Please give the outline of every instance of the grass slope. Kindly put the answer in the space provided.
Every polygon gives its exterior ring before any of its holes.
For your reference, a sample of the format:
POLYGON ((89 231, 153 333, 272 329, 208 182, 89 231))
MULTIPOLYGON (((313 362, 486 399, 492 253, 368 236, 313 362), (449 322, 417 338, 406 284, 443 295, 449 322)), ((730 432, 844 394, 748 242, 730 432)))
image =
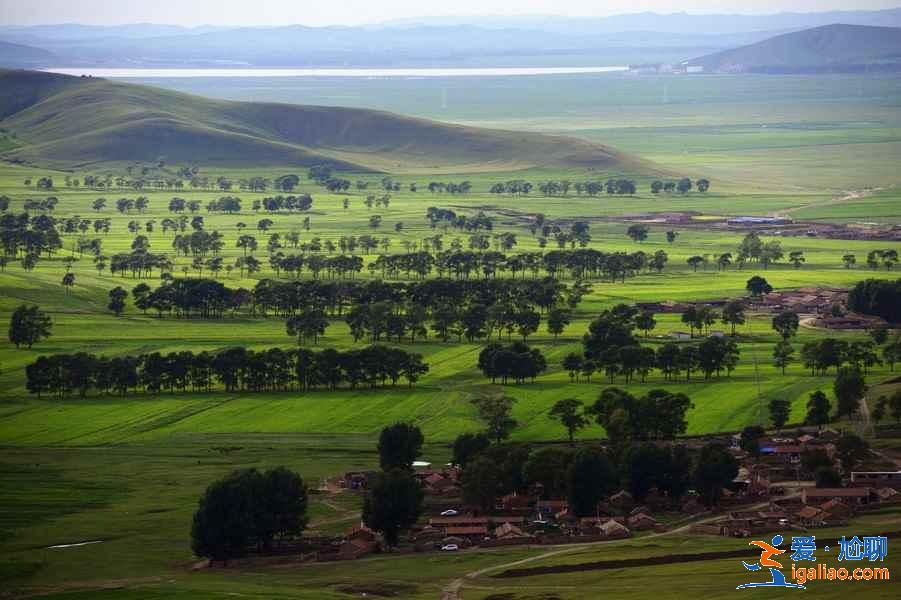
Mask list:
POLYGON ((23 145, 3 156, 28 162, 81 165, 115 161, 168 161, 237 166, 333 164, 337 168, 360 171, 392 171, 404 165, 424 165, 435 169, 490 165, 505 170, 543 166, 554 167, 651 169, 648 165, 603 145, 567 137, 484 129, 443 123, 371 110, 316 106, 218 101, 158 89, 91 78, 76 78, 47 73, 0 71, 0 124, 17 133, 23 145))
POLYGON ((692 64, 703 65, 706 70, 719 71, 796 72, 825 71, 898 70, 901 66, 901 28, 834 24, 781 35, 750 45, 717 53, 694 60, 692 64))

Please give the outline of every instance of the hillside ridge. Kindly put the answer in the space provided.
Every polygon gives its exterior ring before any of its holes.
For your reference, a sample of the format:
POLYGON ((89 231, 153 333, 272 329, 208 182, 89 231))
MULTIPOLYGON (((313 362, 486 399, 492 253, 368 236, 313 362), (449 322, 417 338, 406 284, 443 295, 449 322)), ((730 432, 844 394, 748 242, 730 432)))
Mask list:
POLYGON ((16 132, 21 145, 1 155, 5 160, 66 165, 158 160, 239 166, 328 164, 338 169, 357 171, 392 171, 384 165, 426 164, 451 170, 466 164, 503 165, 505 171, 545 166, 551 168, 653 169, 648 164, 611 148, 577 138, 471 127, 368 109, 306 105, 215 100, 162 89, 89 77, 74 77, 42 72, 0 70, 0 127, 16 132))

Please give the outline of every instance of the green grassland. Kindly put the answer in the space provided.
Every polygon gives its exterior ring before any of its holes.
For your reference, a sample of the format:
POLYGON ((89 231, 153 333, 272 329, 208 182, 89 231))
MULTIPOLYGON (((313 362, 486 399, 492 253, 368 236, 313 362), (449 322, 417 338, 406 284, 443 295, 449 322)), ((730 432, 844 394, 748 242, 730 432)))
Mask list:
MULTIPOLYGON (((333 195, 304 181, 301 188, 314 196, 313 210, 301 215, 256 215, 248 209, 255 194, 238 192, 246 209, 236 216, 203 214, 206 228, 224 233, 226 263, 238 257, 236 222, 258 238, 264 270, 253 278, 220 275, 229 287, 252 287, 258 278, 275 276, 264 259, 267 235, 254 231, 257 220, 267 216, 276 222, 269 234, 298 230, 303 241, 369 233, 391 238, 391 254, 434 233, 424 217, 427 206, 439 206, 469 215, 481 209, 496 217, 496 230, 517 233, 516 252, 539 249, 523 218, 539 211, 552 220, 588 219, 594 249, 628 251, 665 249, 671 260, 662 274, 642 274, 623 283, 595 282, 561 338, 554 340, 542 326, 528 341, 546 353, 550 369, 533 384, 503 388, 516 401, 514 441, 559 442, 565 432, 545 415, 555 400, 571 396, 591 403, 607 383, 597 374, 590 383, 571 383, 559 360, 581 347, 581 337, 597 312, 620 302, 740 297, 751 274, 763 274, 777 290, 812 285, 849 286, 866 277, 898 277, 894 271, 843 268, 840 257, 851 251, 861 264, 867 253, 891 243, 799 237, 780 238, 785 251, 804 250, 807 261, 800 270, 784 264, 692 272, 685 260, 692 255, 734 252, 743 234, 713 227, 652 224, 650 239, 639 245, 625 237, 625 216, 658 211, 691 211, 710 216, 786 214, 805 221, 901 223, 897 167, 901 149, 898 80, 878 77, 684 77, 486 80, 477 87, 463 81, 379 80, 371 82, 257 82, 254 90, 229 81, 220 94, 385 109, 465 124, 577 135, 650 158, 674 175, 706 175, 714 181, 710 193, 655 197, 646 190, 654 177, 640 160, 591 170, 575 166, 513 170, 529 162, 435 161, 370 150, 365 164, 394 172, 396 181, 420 184, 420 192, 393 192, 389 208, 365 208, 364 195, 378 192, 379 174, 355 173, 343 176, 371 181, 370 191, 333 195), (636 178, 640 192, 633 197, 512 197, 486 194, 489 184, 507 179, 599 179, 624 175, 636 178), (474 193, 466 196, 431 194, 422 188, 432 180, 473 182, 474 193), (842 190, 881 186, 873 193, 845 200, 842 190), (383 216, 381 228, 373 233, 367 222, 374 213, 383 216), (668 228, 681 232, 675 244, 665 242, 668 228), (303 216, 311 217, 311 231, 302 230, 303 216)), ((27 274, 16 261, 0 273, 0 322, 21 302, 39 304, 54 320, 54 336, 28 350, 0 344, 0 587, 59 599, 254 598, 347 598, 387 591, 400 598, 438 598, 448 582, 472 571, 542 555, 547 549, 516 548, 443 555, 378 557, 351 563, 240 568, 192 572, 188 533, 196 499, 209 482, 235 468, 285 465, 300 472, 313 488, 325 477, 376 465, 375 442, 379 428, 396 420, 412 420, 427 437, 424 459, 443 463, 456 434, 481 428, 471 399, 491 388, 475 367, 480 345, 422 340, 402 348, 422 353, 432 370, 414 387, 275 394, 172 394, 38 400, 24 391, 24 366, 42 354, 87 351, 109 355, 154 351, 217 349, 239 343, 255 349, 295 345, 278 319, 229 318, 222 321, 158 319, 130 307, 119 319, 106 310, 107 292, 117 284, 129 289, 142 280, 96 273, 87 257, 74 264, 76 284, 68 295, 60 284, 76 236, 65 236, 65 249, 27 274), (104 543, 64 549, 48 546, 94 540, 104 543)), ((689 434, 729 431, 766 420, 766 402, 776 397, 792 401, 791 421, 800 422, 809 393, 819 388, 831 395, 832 378, 812 376, 795 363, 783 377, 769 362, 776 337, 766 316, 754 316, 740 331, 741 362, 731 377, 665 383, 658 373, 627 387, 635 394, 661 387, 690 395, 689 434)), ((475 578, 464 586, 464 598, 505 599, 683 596, 687 585, 698 594, 725 598, 747 576, 736 559, 521 579, 475 578)), ((144 191, 151 204, 145 215, 116 213, 115 199, 139 194, 63 188, 65 172, 3 163, 0 167, 0 193, 12 197, 15 212, 24 199, 48 196, 23 186, 24 179, 53 173, 59 199, 56 216, 111 217, 112 233, 102 235, 104 255, 127 250, 133 240, 126 223, 156 219, 150 251, 172 255, 171 236, 158 228, 174 195, 207 201, 223 194, 203 191, 144 191), (109 208, 96 215, 89 206, 95 197, 106 196, 109 208)), ((676 535, 593 547, 535 561, 532 566, 642 555, 739 548, 743 542, 676 535)), ((358 496, 311 495, 312 528, 328 534, 353 523, 358 496)), ((298 164, 207 166, 197 159, 203 175, 236 178, 305 172, 298 164)), ((334 320, 318 347, 350 348, 353 344, 346 324, 334 320)), ((674 315, 660 315, 649 346, 659 345, 670 331, 685 329, 674 315)), ((79 167, 71 174, 120 173, 132 163, 124 160, 79 167)), ((897 513, 861 520, 861 532, 897 522, 897 513)), ((854 583, 868 597, 890 597, 885 585, 854 583)), ((870 383, 889 381, 897 375, 880 366, 867 375, 870 383)), ((831 598, 853 587, 820 584, 816 592, 831 598)), ((794 346, 828 333, 802 328, 794 346)), ((595 425, 579 433, 580 440, 598 439, 604 432, 595 425)), ((339 159, 356 163, 361 153, 344 149, 339 159)), ((828 334, 861 340, 861 332, 828 334)), ((448 231, 444 247, 454 238, 467 236, 448 231)), ((175 275, 190 261, 181 257, 175 275)))
POLYGON ((772 191, 832 191, 897 184, 896 164, 901 153, 899 138, 901 83, 897 77, 868 75, 719 75, 689 76, 606 74, 493 78, 392 78, 370 79, 334 78, 209 78, 141 79, 132 81, 218 98, 351 106, 384 110, 467 125, 563 134, 590 139, 655 162, 667 168, 717 180, 721 189, 730 184, 744 192, 756 189, 772 191))

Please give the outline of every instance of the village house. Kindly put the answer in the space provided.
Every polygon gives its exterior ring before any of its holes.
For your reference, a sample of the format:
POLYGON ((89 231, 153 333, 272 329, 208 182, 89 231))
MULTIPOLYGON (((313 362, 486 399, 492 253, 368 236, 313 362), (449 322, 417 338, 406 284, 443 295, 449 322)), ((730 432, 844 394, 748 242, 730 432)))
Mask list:
POLYGON ((870 504, 874 496, 872 492, 872 488, 866 487, 857 487, 853 488, 803 488, 801 496, 803 504, 821 505, 831 500, 838 500, 852 507, 861 506, 870 504))
POLYGON ((868 487, 879 488, 888 487, 897 490, 901 490, 901 471, 852 471, 850 478, 850 485, 856 487, 868 487))
POLYGON ((628 528, 634 531, 641 531, 654 529, 658 522, 649 515, 643 512, 638 512, 640 513, 630 516, 627 520, 628 528))
POLYGON ((553 517, 568 509, 568 502, 565 500, 539 500, 536 504, 536 509, 542 518, 553 517))
POLYGON ((365 471, 351 471, 345 473, 342 482, 343 487, 350 490, 361 490, 366 488, 369 477, 373 474, 373 472, 365 471))
POLYGON ((503 512, 524 514, 530 512, 535 502, 534 498, 528 495, 512 493, 501 497, 496 501, 495 509, 503 512))
POLYGON ((612 518, 600 526, 600 532, 607 537, 615 539, 631 537, 631 532, 627 527, 612 518))
POLYGON ((518 527, 507 522, 506 522, 494 529, 494 535, 495 539, 503 540, 528 538, 533 537, 529 534, 524 532, 518 527))
POLYGON ((446 528, 446 535, 463 539, 473 543, 480 541, 488 537, 488 528, 485 526, 454 526, 446 528))
POLYGON ((378 542, 376 533, 361 522, 352 526, 345 532, 344 539, 339 546, 337 558, 342 560, 355 559, 373 553, 378 547, 378 542))
POLYGON ((799 524, 805 527, 817 527, 824 524, 823 512, 822 509, 812 506, 804 506, 795 515, 799 524))

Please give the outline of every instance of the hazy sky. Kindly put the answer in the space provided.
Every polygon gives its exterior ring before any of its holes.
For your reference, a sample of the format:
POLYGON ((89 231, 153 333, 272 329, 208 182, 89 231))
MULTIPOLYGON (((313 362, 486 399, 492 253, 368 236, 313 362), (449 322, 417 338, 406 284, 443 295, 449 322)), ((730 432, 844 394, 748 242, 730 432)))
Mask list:
POLYGON ((901 0, 585 0, 446 0, 439 2, 428 0, 340 0, 311 2, 302 0, 0 0, 0 24, 86 23, 93 24, 113 24, 145 22, 189 25, 209 24, 222 25, 272 25, 294 23, 313 25, 372 23, 404 17, 527 14, 554 14, 576 16, 601 16, 645 11, 707 13, 759 13, 893 8, 901 5, 901 0))

